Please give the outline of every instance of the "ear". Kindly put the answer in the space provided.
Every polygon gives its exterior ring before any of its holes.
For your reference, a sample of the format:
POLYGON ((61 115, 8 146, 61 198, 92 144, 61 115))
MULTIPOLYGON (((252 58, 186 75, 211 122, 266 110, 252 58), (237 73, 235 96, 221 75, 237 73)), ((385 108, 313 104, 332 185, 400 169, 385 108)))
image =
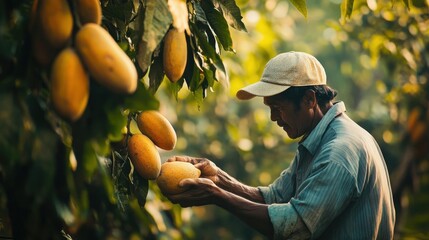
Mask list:
POLYGON ((308 109, 313 108, 317 105, 317 100, 314 91, 309 89, 309 90, 306 91, 304 96, 303 98, 303 102, 308 109))

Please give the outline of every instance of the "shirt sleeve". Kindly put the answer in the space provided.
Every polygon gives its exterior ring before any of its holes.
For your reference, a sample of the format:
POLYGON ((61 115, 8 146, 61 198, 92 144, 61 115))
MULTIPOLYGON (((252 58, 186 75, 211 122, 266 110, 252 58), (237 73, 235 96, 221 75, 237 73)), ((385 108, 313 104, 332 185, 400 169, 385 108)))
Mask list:
POLYGON ((295 182, 294 173, 296 166, 295 160, 293 160, 290 166, 282 172, 280 176, 271 184, 268 186, 259 186, 258 188, 265 201, 266 204, 279 203, 286 203, 290 201, 294 194, 295 190, 295 182))
POLYGON ((300 186, 298 190, 299 194, 294 198, 292 198, 290 202, 309 230, 311 232, 312 238, 318 238, 332 222, 347 206, 353 199, 356 186, 356 182, 354 178, 345 167, 335 162, 331 161, 313 168, 313 172, 300 186))
POLYGON ((293 240, 304 239, 308 239, 312 236, 305 224, 299 216, 294 208, 289 202, 285 204, 273 204, 269 205, 268 210, 271 222, 273 226, 274 232, 274 239, 289 239, 293 240))

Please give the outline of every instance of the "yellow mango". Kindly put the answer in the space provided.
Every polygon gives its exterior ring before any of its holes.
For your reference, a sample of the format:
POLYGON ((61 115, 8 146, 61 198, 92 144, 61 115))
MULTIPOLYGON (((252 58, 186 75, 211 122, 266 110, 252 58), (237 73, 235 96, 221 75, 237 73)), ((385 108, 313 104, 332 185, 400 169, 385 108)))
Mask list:
POLYGON ((102 14, 101 6, 99 0, 76 0, 76 4, 77 12, 78 13, 80 22, 82 25, 88 23, 92 23, 101 24, 102 14))
POLYGON ((39 0, 39 4, 38 15, 42 32, 47 41, 55 48, 61 48, 65 46, 70 39, 72 34, 73 26, 73 19, 71 11, 68 4, 67 0, 39 0))
POLYGON ((93 23, 89 23, 82 26, 82 27, 77 33, 75 39, 75 45, 78 52, 86 66, 90 74, 98 83, 116 93, 121 93, 132 94, 137 88, 138 79, 136 67, 131 60, 123 50, 119 46, 108 32, 98 24, 93 23))
POLYGON ((161 170, 156 182, 161 191, 165 194, 177 194, 182 192, 187 189, 179 186, 180 181, 186 178, 199 178, 202 172, 197 168, 195 168, 193 164, 186 162, 174 161, 176 162, 166 162, 161 165, 161 170))
POLYGON ((167 33, 164 39, 163 58, 163 63, 164 71, 168 79, 172 82, 176 82, 181 78, 184 73, 186 67, 187 61, 187 45, 185 33, 184 31, 180 31, 175 28, 171 28, 167 33))
POLYGON ((149 137, 155 144, 157 146, 165 150, 171 150, 175 147, 177 140, 177 136, 175 131, 173 127, 169 121, 159 112, 155 110, 151 110, 147 111, 142 111, 137 117, 136 121, 139 129, 142 133, 149 137))
POLYGON ((151 180, 155 180, 158 176, 160 172, 161 166, 161 161, 160 156, 153 142, 146 136, 142 134, 138 133, 131 136, 128 141, 128 153, 131 160, 136 170, 143 178, 151 180))
POLYGON ((32 6, 30 10, 29 23, 28 27, 29 29, 31 40, 31 53, 33 57, 40 66, 44 67, 48 67, 52 62, 58 52, 58 49, 54 48, 46 39, 41 29, 39 13, 39 0, 33 0, 32 6))
POLYGON ((89 96, 89 77, 84 68, 75 50, 69 47, 62 50, 54 60, 50 77, 51 81, 51 94, 53 106, 59 115, 69 120, 74 121, 80 118, 86 108, 89 96))

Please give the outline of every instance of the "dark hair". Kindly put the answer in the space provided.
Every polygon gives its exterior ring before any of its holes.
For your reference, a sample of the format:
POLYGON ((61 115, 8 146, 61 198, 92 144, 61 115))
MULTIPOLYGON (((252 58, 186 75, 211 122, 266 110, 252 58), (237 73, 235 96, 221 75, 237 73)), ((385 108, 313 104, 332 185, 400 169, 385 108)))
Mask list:
POLYGON ((316 98, 319 106, 323 106, 330 101, 332 101, 337 95, 337 91, 334 89, 326 85, 318 85, 314 86, 299 86, 291 87, 278 95, 282 99, 288 100, 293 102, 298 109, 299 109, 300 103, 307 90, 313 90, 315 93, 316 98))

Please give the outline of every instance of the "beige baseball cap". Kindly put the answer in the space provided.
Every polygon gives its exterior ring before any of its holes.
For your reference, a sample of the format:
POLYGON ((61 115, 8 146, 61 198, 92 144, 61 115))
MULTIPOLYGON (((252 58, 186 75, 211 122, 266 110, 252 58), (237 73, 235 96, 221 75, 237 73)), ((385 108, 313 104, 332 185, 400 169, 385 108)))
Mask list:
POLYGON ((240 89, 236 94, 237 99, 247 100, 257 96, 263 97, 272 96, 282 92, 293 86, 301 86, 326 85, 326 74, 324 68, 318 60, 313 56, 307 53, 291 51, 279 54, 270 60, 265 67, 260 81, 240 89))

